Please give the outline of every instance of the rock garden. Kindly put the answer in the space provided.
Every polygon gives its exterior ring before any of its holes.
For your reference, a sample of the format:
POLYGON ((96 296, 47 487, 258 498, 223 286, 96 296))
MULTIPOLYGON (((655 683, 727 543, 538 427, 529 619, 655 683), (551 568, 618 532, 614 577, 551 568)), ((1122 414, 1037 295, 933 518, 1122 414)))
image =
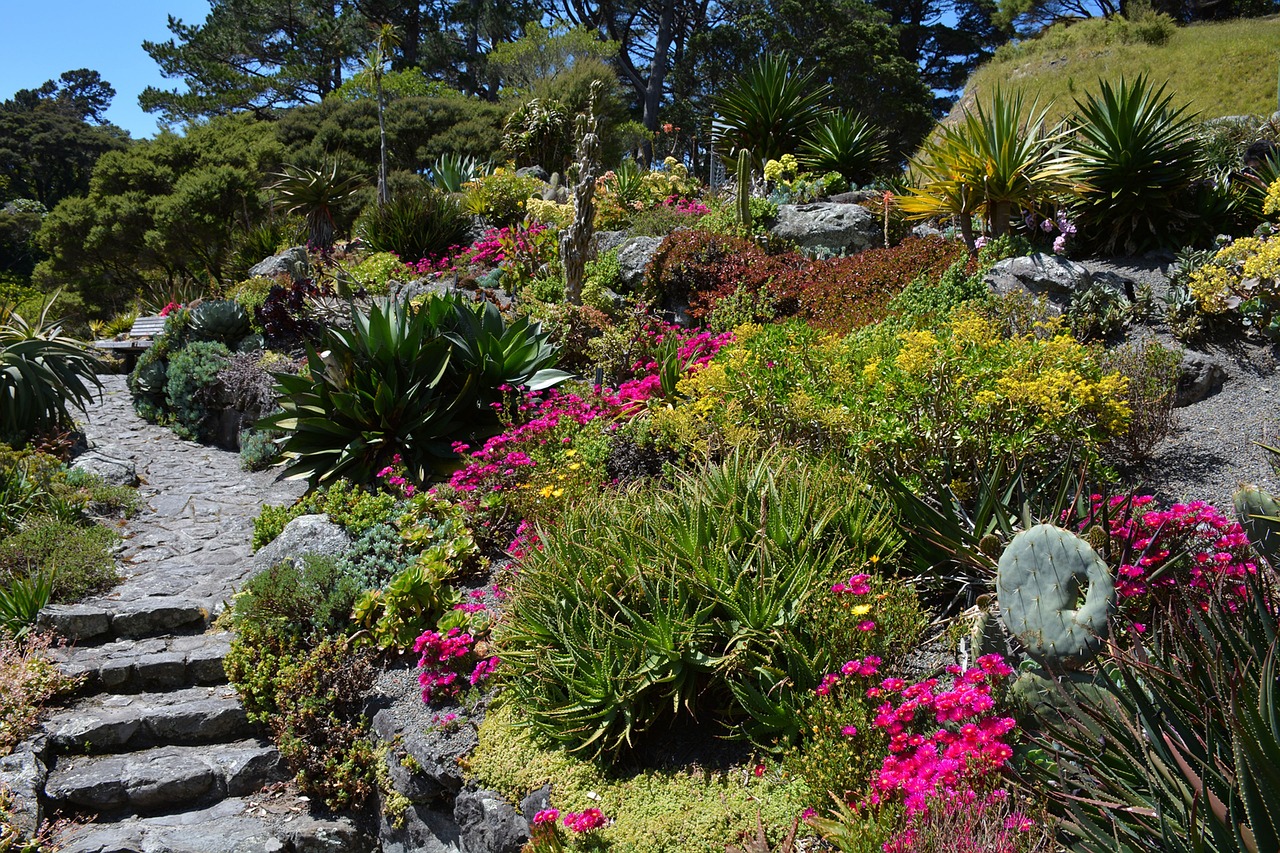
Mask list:
POLYGON ((1231 135, 1190 118, 1174 93, 1143 76, 1093 83, 1061 127, 1020 96, 997 90, 927 136, 903 173, 874 125, 822 107, 822 86, 772 55, 717 96, 718 180, 697 177, 694 156, 659 135, 622 153, 594 86, 550 158, 533 116, 507 128, 505 165, 454 155, 371 196, 335 165, 284 165, 260 182, 274 216, 230 279, 161 288, 93 325, 122 344, 138 315, 164 317, 161 333, 135 346, 91 348, 51 320, 59 308, 0 307, 0 852, 427 851, 434 853, 735 853, 987 851, 1258 851, 1280 849, 1276 652, 1280 518, 1280 160, 1274 117, 1231 135), (779 107, 796 85, 815 97, 779 107), (1227 168, 1211 175, 1208 139, 1227 168))

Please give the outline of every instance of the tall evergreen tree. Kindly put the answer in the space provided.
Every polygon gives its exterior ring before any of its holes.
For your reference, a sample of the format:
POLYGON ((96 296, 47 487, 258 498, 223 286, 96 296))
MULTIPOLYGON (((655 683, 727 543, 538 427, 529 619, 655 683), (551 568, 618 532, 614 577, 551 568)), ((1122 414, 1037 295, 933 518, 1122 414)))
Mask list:
POLYGON ((186 90, 148 87, 139 98, 143 107, 171 122, 244 110, 267 115, 279 108, 317 101, 340 86, 371 39, 366 19, 346 0, 211 0, 210 13, 202 24, 189 25, 170 15, 167 26, 174 37, 165 42, 143 42, 143 47, 158 64, 164 77, 183 80, 186 90))

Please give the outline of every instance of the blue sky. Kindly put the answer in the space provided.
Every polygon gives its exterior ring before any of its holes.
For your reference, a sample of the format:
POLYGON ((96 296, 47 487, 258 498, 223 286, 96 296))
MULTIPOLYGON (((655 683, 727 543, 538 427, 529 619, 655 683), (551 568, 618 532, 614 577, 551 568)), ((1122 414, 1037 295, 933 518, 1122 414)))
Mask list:
POLYGON ((19 89, 34 88, 68 70, 83 68, 96 69, 117 92, 106 118, 131 132, 135 138, 150 137, 158 131, 156 117, 139 109, 136 98, 148 84, 171 89, 182 81, 165 81, 156 64, 141 47, 143 40, 162 41, 168 39, 167 16, 171 14, 190 24, 203 22, 210 8, 206 0, 0 0, 0 101, 8 98, 19 89))

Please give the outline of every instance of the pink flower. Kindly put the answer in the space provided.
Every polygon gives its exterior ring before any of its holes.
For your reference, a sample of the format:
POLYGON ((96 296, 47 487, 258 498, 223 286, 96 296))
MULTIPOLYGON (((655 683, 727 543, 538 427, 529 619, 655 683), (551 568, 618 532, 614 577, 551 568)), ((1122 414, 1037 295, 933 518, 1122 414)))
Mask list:
POLYGON ((549 808, 538 811, 535 815, 532 822, 535 825, 547 824, 556 822, 560 816, 559 810, 554 808, 549 808))
POLYGON ((563 820, 564 825, 574 832, 583 833, 597 829, 605 825, 607 820, 598 808, 591 808, 579 813, 568 813, 563 820))

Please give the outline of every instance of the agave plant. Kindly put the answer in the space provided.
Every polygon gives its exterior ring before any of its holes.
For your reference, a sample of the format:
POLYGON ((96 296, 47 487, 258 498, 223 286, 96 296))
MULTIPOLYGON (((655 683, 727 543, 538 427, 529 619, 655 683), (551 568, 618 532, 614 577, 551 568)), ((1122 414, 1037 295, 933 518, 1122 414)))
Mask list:
POLYGON ((1068 167, 1059 150, 1064 131, 1046 129, 1047 108, 1038 110, 1035 102, 1027 109, 1022 94, 1008 95, 998 87, 987 105, 979 101, 972 111, 966 110, 956 126, 944 125, 924 145, 911 167, 922 179, 919 185, 898 198, 899 207, 912 219, 956 216, 972 251, 975 238, 970 229, 970 217, 975 214, 984 217, 986 234, 994 238, 1008 233, 1015 215, 1036 210, 1047 197, 1068 187, 1068 167))
POLYGON ((69 423, 68 405, 74 405, 83 411, 94 396, 89 386, 93 385, 100 392, 102 385, 96 374, 97 360, 81 342, 62 335, 60 326, 48 324, 48 313, 56 298, 56 294, 43 307, 35 323, 27 322, 12 306, 0 305, 0 441, 18 447, 40 434, 69 423))
POLYGON ((452 247, 465 242, 470 221, 457 200, 440 192, 429 189, 425 191, 398 194, 385 204, 372 206, 363 215, 357 225, 357 231, 368 248, 376 252, 392 252, 403 260, 411 262, 444 253, 452 247))
POLYGON ((339 166, 335 161, 328 169, 315 170, 304 167, 286 166, 283 172, 275 174, 277 180, 269 187, 279 193, 279 206, 289 214, 299 214, 305 218, 310 246, 327 248, 333 245, 336 230, 333 209, 347 199, 362 185, 363 181, 356 176, 338 177, 339 166))
POLYGON ((49 603, 53 593, 55 576, 51 570, 24 577, 11 577, 5 585, 0 585, 0 628, 18 638, 22 638, 34 627, 38 613, 49 603))
POLYGON ((508 325, 493 304, 470 305, 457 296, 433 298, 419 308, 403 301, 377 300, 367 310, 353 309, 350 328, 331 327, 325 333, 321 352, 308 348, 308 370, 302 375, 276 374, 281 411, 259 422, 257 429, 276 429, 286 434, 280 445, 288 474, 320 485, 341 477, 367 483, 397 455, 418 483, 426 479, 431 463, 450 454, 450 439, 491 421, 495 415, 488 404, 500 398, 499 387, 505 384, 540 389, 551 387, 570 375, 549 368, 558 354, 538 324, 521 317, 508 325))
POLYGON ((1039 745, 1047 759, 1028 765, 1028 781, 1039 791, 1048 791, 1063 832, 1073 839, 1072 849, 1084 851, 1255 853, 1280 849, 1280 653, 1272 589, 1255 577, 1249 602, 1231 612, 1219 598, 1205 614, 1193 606, 1175 613, 1144 649, 1114 652, 1105 669, 1106 690, 1062 692, 1061 711, 1044 711, 1039 745))
POLYGON ((558 349, 549 342, 549 333, 542 331, 540 322, 522 316, 508 324, 494 304, 489 302, 467 304, 459 299, 453 302, 456 319, 454 329, 444 336, 454 344, 459 368, 474 378, 478 395, 485 406, 497 399, 497 389, 505 385, 523 387, 535 391, 545 390, 570 378, 572 374, 552 368, 559 356, 558 349))
POLYGON ((203 301, 191 310, 187 328, 190 339, 196 341, 214 341, 233 347, 252 331, 249 315, 243 306, 234 299, 203 301))
POLYGON ((1191 215, 1185 209, 1190 186, 1200 174, 1194 119, 1185 106, 1175 108, 1165 85, 1153 86, 1143 74, 1130 81, 1122 79, 1117 87, 1100 80, 1098 93, 1076 103, 1079 114, 1078 139, 1070 156, 1070 173, 1078 183, 1079 199, 1075 213, 1083 235, 1107 252, 1122 250, 1130 253, 1177 243, 1179 230, 1191 222, 1191 215))
POLYGON ((365 483, 398 455, 417 480, 425 480, 432 458, 439 455, 440 444, 457 429, 461 420, 474 409, 473 382, 469 376, 458 382, 452 343, 436 334, 427 312, 417 311, 406 302, 378 300, 365 312, 353 309, 351 328, 327 328, 320 353, 308 346, 308 369, 303 375, 275 374, 281 411, 260 421, 256 429, 276 429, 286 434, 280 445, 289 477, 306 477, 314 485, 329 483, 341 477, 365 483))
POLYGON ((462 192, 464 184, 493 173, 493 164, 489 161, 482 161, 472 155, 464 155, 456 153, 451 153, 440 156, 430 168, 430 180, 439 190, 449 193, 457 193, 462 192))
POLYGON ((880 131, 863 116, 851 111, 838 111, 826 115, 817 121, 800 148, 801 159, 810 170, 823 173, 836 171, 853 185, 869 182, 888 159, 888 149, 880 131))
POLYGON ((827 83, 819 83, 812 72, 792 71, 787 54, 762 56, 755 65, 713 100, 715 115, 712 126, 713 135, 727 154, 743 148, 750 152, 757 166, 795 151, 817 120, 823 105, 834 91, 827 83))

